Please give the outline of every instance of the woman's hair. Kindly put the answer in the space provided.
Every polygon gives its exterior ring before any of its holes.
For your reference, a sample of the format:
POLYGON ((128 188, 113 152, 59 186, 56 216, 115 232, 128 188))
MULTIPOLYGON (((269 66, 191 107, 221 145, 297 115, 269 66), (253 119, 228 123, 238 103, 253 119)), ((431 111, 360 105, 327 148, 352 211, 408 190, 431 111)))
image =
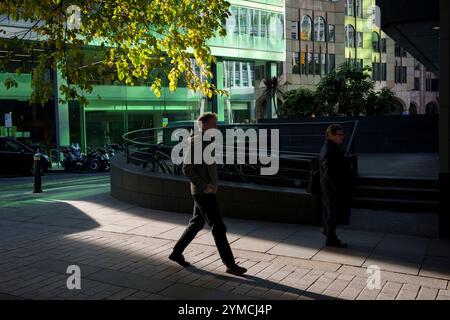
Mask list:
POLYGON ((337 124, 333 124, 328 127, 326 131, 326 137, 329 137, 337 134, 337 132, 342 131, 343 131, 343 127, 341 125, 337 124))

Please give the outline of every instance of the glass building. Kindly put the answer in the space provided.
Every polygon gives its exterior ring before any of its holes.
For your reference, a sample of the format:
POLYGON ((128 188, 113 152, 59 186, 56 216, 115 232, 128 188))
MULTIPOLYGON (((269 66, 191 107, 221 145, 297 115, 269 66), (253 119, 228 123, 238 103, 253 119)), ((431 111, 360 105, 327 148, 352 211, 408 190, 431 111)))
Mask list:
MULTIPOLYGON (((271 115, 274 108, 261 96, 260 87, 262 79, 274 76, 281 73, 279 66, 286 58, 285 27, 285 11, 284 0, 231 0, 230 15, 226 23, 227 36, 209 39, 212 54, 218 59, 213 69, 215 83, 219 89, 226 89, 230 96, 220 96, 210 99, 188 89, 181 83, 176 91, 172 92, 166 87, 162 89, 161 97, 157 98, 144 82, 139 86, 128 86, 112 81, 107 77, 97 79, 92 93, 86 95, 89 105, 82 107, 75 100, 66 104, 54 103, 60 93, 56 93, 54 99, 44 107, 30 107, 28 102, 31 92, 31 74, 27 73, 35 61, 33 56, 21 57, 16 54, 18 64, 28 64, 28 68, 19 77, 13 74, 14 66, 0 72, 0 82, 10 76, 18 81, 19 86, 8 90, 2 85, 0 89, 0 113, 12 113, 14 129, 9 134, 21 138, 62 146, 79 141, 83 147, 97 147, 112 143, 121 143, 121 136, 128 131, 157 127, 182 121, 193 120, 204 111, 218 112, 219 120, 229 123, 240 123, 253 122, 263 115, 271 115), (42 120, 40 133, 33 129, 42 120)), ((20 23, 15 23, 11 28, 21 28, 20 23)), ((57 84, 63 81, 58 73, 57 84)))

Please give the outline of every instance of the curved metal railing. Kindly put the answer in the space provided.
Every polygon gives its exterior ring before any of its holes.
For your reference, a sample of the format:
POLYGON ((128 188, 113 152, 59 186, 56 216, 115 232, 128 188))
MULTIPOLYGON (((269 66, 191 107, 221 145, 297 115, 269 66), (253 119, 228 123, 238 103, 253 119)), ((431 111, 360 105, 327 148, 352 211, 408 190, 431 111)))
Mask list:
MULTIPOLYGON (((228 129, 278 129, 280 145, 279 156, 279 169, 277 174, 273 176, 260 176, 260 170, 265 166, 259 162, 255 164, 238 163, 236 158, 239 150, 239 146, 234 146, 235 164, 229 164, 219 165, 219 172, 221 180, 240 182, 250 184, 258 184, 285 187, 303 188, 312 193, 317 193, 318 187, 318 157, 323 141, 326 127, 335 122, 301 122, 297 123, 219 125, 219 129, 223 132, 228 129)), ((152 171, 172 175, 182 175, 181 166, 173 163, 171 159, 172 147, 180 141, 171 141, 172 132, 177 129, 193 129, 193 121, 192 126, 182 125, 163 128, 142 129, 129 132, 123 136, 125 156, 128 163, 132 163, 152 171)), ((339 122, 344 128, 346 132, 352 132, 346 144, 347 155, 350 159, 355 151, 354 144, 358 125, 358 121, 339 122)), ((257 153, 262 151, 271 154, 270 147, 266 150, 258 149, 257 153)), ((246 160, 250 155, 248 148, 245 148, 246 160)), ((247 146, 250 141, 245 141, 247 146)))

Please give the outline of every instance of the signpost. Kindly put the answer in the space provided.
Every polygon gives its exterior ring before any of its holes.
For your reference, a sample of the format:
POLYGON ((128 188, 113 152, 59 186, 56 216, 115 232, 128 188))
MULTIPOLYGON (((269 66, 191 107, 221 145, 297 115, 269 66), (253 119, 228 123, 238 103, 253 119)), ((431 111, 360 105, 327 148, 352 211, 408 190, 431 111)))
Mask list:
POLYGON ((9 113, 5 113, 4 116, 4 121, 5 125, 6 133, 9 138, 10 135, 10 131, 12 127, 12 114, 11 112, 9 113))

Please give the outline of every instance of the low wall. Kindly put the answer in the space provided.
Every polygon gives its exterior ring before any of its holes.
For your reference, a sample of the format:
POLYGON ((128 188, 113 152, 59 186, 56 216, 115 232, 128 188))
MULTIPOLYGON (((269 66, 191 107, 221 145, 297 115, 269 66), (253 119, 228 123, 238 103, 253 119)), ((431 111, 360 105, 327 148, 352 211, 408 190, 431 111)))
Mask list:
MULTIPOLYGON (((438 131, 439 129, 439 119, 437 115, 410 115, 406 116, 396 115, 388 116, 343 117, 283 119, 267 119, 259 120, 260 124, 294 123, 299 122, 317 123, 322 122, 342 122, 356 120, 360 120, 355 139, 355 153, 438 153, 439 147, 438 131)), ((291 139, 287 138, 281 138, 280 144, 286 149, 294 151, 315 152, 320 152, 324 137, 303 139, 300 136, 308 134, 317 134, 320 129, 320 134, 324 134, 325 127, 291 126, 280 129, 282 135, 284 130, 289 135, 296 137, 291 139)), ((346 132, 348 139, 352 132, 346 132)))
MULTIPOLYGON (((241 184, 230 182, 221 182, 219 188, 218 199, 222 215, 226 217, 287 223, 293 223, 309 225, 321 225, 321 212, 320 199, 301 190, 293 189, 241 184)), ((183 213, 192 213, 193 207, 193 202, 190 192, 187 178, 154 173, 131 164, 127 164, 123 157, 117 156, 111 162, 111 195, 117 199, 132 204, 147 208, 183 213)))

